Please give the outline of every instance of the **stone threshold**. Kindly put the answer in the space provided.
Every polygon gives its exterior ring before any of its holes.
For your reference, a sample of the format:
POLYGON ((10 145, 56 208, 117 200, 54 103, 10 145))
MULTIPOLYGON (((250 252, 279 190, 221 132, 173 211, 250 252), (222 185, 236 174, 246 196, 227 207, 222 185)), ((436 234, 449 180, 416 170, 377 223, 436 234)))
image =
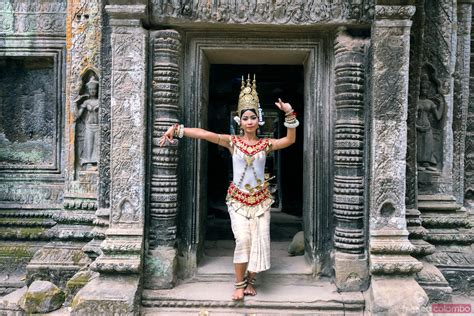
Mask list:
POLYGON ((299 314, 320 312, 326 314, 340 315, 349 313, 362 314, 365 308, 365 300, 362 292, 339 293, 335 285, 331 283, 329 279, 320 279, 313 276, 311 267, 302 256, 294 257, 282 256, 272 257, 271 261, 272 265, 271 269, 262 273, 258 274, 256 285, 258 295, 254 297, 248 296, 241 302, 235 302, 230 299, 233 291, 234 275, 232 257, 228 256, 214 257, 206 256, 201 262, 195 277, 179 284, 174 288, 167 290, 144 290, 142 296, 142 315, 156 315, 196 313, 228 314, 246 314, 256 312, 260 315, 265 314, 299 314))
POLYGON ((362 292, 347 292, 339 293, 334 285, 327 280, 316 280, 309 284, 280 284, 275 278, 273 283, 266 282, 257 286, 258 295, 253 297, 248 296, 241 302, 235 302, 231 300, 233 289, 233 283, 220 281, 202 282, 204 281, 181 284, 170 290, 144 290, 142 297, 142 314, 147 315, 188 312, 193 313, 207 311, 227 313, 250 313, 255 310, 258 314, 267 313, 276 313, 281 314, 284 310, 293 313, 309 313, 320 312, 326 314, 340 315, 349 313, 358 314, 364 313, 365 305, 365 300, 362 292))

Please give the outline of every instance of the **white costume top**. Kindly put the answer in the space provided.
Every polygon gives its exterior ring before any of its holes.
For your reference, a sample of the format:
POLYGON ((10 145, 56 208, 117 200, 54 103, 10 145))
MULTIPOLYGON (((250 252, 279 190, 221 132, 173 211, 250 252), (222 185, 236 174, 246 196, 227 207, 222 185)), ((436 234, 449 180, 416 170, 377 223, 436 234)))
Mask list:
POLYGON ((228 191, 227 200, 230 209, 236 210, 236 212, 249 218, 263 214, 273 202, 267 186, 265 182, 265 173, 264 175, 266 156, 271 147, 271 142, 267 139, 260 139, 258 143, 254 145, 248 145, 238 137, 232 135, 231 142, 231 146, 233 150, 232 158, 233 162, 233 181, 230 186, 228 191))

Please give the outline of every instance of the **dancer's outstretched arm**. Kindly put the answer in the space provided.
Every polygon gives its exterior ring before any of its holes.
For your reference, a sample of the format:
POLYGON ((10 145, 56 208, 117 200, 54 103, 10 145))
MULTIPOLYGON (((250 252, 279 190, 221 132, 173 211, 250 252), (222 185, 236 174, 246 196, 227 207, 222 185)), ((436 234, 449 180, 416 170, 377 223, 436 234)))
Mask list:
POLYGON ((182 125, 174 124, 167 130, 160 140, 159 145, 162 146, 167 142, 174 143, 173 137, 179 137, 179 136, 192 138, 197 139, 202 139, 207 141, 224 147, 230 149, 230 135, 224 134, 219 134, 211 132, 201 128, 193 128, 185 127, 182 125))

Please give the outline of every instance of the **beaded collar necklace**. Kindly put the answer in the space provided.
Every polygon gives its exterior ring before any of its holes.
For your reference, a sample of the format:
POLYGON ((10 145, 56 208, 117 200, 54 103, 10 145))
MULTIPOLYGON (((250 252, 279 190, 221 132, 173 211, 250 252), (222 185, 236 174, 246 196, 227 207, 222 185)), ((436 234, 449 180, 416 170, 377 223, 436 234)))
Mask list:
POLYGON ((233 142, 240 151, 249 156, 252 156, 264 150, 268 147, 268 143, 269 143, 268 139, 262 139, 260 138, 258 142, 256 144, 252 145, 247 144, 247 143, 240 138, 235 136, 233 136, 233 142))

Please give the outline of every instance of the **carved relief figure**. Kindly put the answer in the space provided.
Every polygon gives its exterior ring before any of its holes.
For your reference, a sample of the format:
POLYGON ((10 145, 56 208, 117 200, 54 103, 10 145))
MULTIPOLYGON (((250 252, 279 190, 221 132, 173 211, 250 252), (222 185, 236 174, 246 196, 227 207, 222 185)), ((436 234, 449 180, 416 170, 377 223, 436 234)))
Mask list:
POLYGON ((417 120, 416 124, 417 134, 417 152, 418 170, 437 171, 437 161, 434 152, 433 124, 432 123, 434 120, 439 121, 442 119, 445 107, 444 98, 437 93, 434 97, 430 97, 430 88, 431 88, 429 76, 425 73, 421 78, 420 89, 420 96, 417 108, 417 120))
POLYGON ((76 113, 75 120, 80 127, 78 130, 78 136, 83 139, 81 142, 77 142, 77 151, 80 165, 88 169, 92 168, 93 166, 97 165, 98 159, 99 131, 99 112, 98 87, 99 83, 93 75, 91 77, 86 85, 87 94, 79 96, 75 101, 76 113))

